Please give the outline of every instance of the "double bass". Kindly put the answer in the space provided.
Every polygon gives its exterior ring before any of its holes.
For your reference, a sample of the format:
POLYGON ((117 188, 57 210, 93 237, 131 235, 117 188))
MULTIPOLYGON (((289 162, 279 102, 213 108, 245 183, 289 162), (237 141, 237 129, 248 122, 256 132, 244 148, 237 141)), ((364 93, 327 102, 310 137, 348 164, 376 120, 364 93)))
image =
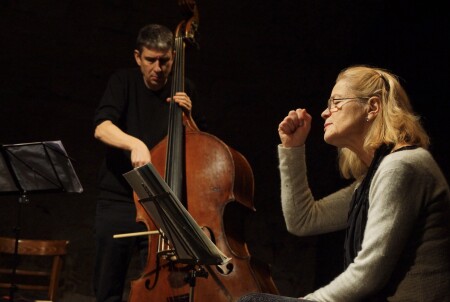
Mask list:
MULTIPOLYGON (((251 258, 243 236, 243 222, 246 214, 254 210, 253 201, 254 182, 252 169, 244 156, 213 135, 200 131, 191 117, 183 113, 182 109, 172 100, 170 105, 168 135, 151 150, 152 164, 156 169, 202 229, 211 240, 230 260, 222 265, 185 264, 179 262, 171 251, 171 245, 157 231, 158 229, 134 193, 134 199, 137 212, 136 221, 146 224, 150 234, 149 241, 147 264, 139 278, 131 282, 129 302, 163 301, 194 302, 206 301, 225 302, 235 301, 243 295, 252 292, 278 293, 276 288, 265 265, 251 258)), ((195 42, 195 35, 198 25, 198 10, 193 0, 182 3, 184 9, 191 12, 189 19, 179 22, 175 32, 175 56, 172 73, 172 96, 177 92, 184 92, 184 62, 186 42, 195 42)))

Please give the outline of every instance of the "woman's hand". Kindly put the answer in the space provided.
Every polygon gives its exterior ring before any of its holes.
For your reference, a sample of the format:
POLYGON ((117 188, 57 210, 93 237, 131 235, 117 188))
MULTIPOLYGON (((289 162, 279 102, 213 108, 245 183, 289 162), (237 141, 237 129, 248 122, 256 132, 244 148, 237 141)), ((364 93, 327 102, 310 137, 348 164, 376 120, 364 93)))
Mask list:
POLYGON ((291 110, 288 114, 279 125, 278 130, 279 136, 283 147, 296 147, 304 145, 307 137, 311 128, 312 117, 307 113, 306 109, 298 109, 294 110, 291 110))

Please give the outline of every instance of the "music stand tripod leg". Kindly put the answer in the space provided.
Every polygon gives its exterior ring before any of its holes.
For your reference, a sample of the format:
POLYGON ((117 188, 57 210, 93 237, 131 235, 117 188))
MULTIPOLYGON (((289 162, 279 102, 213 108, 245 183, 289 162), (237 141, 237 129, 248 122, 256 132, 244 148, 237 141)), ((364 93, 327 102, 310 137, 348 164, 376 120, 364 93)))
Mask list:
POLYGON ((189 302, 193 302, 194 300, 194 291, 196 283, 196 278, 199 277, 207 278, 208 276, 208 272, 201 265, 197 270, 194 265, 190 270, 188 275, 186 276, 185 281, 189 284, 190 288, 189 298, 189 302))
POLYGON ((18 248, 19 244, 21 227, 21 213, 23 204, 28 204, 29 202, 28 196, 27 196, 25 191, 18 197, 18 210, 16 222, 16 225, 13 230, 15 235, 15 243, 13 256, 13 262, 12 269, 10 285, 11 283, 9 299, 12 302, 14 301, 15 292, 17 291, 16 278, 16 271, 18 266, 19 260, 18 248))

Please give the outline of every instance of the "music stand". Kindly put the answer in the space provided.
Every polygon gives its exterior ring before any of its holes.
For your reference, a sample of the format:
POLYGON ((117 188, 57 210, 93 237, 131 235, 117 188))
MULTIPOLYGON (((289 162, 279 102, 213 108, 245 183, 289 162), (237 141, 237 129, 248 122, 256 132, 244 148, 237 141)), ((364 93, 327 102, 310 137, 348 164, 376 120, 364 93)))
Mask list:
POLYGON ((13 258, 13 266, 10 295, 10 301, 14 301, 14 295, 16 290, 15 279, 15 275, 18 262, 18 243, 20 236, 20 221, 21 209, 23 204, 29 203, 28 194, 33 193, 60 192, 69 192, 82 193, 83 189, 71 163, 71 159, 68 155, 61 141, 45 141, 43 142, 38 142, 2 145, 0 149, 0 194, 15 195, 19 195, 18 200, 18 206, 17 223, 14 229, 15 237, 15 248, 13 258))
POLYGON ((179 200, 151 163, 150 163, 123 174, 124 176, 139 198, 139 201, 157 226, 162 237, 168 240, 173 246, 177 262, 193 265, 199 265, 201 269, 197 270, 192 266, 191 272, 187 278, 191 288, 190 301, 193 301, 193 289, 195 285, 195 278, 199 276, 204 278, 208 276, 207 272, 203 269, 201 265, 220 265, 226 263, 231 259, 221 252, 218 248, 203 231, 179 200))

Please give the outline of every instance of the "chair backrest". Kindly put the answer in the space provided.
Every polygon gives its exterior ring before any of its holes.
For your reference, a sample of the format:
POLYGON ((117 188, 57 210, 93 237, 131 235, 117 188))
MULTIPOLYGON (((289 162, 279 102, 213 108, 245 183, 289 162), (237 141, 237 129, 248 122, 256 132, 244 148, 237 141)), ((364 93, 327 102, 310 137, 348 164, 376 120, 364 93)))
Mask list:
POLYGON ((63 257, 67 254, 68 240, 48 240, 18 239, 17 255, 19 256, 15 270, 14 280, 11 279, 13 272, 16 240, 13 238, 0 237, 0 254, 7 254, 14 261, 8 261, 6 266, 0 267, 0 288, 7 289, 11 289, 13 280, 15 289, 19 290, 37 292, 46 292, 47 299, 51 301, 56 301, 59 284, 59 278, 63 263, 63 257), (48 257, 52 258, 48 265, 42 264, 36 265, 36 260, 32 265, 26 264, 24 260, 28 256, 38 258, 43 258, 48 257), (4 280, 10 280, 9 283, 4 280))

